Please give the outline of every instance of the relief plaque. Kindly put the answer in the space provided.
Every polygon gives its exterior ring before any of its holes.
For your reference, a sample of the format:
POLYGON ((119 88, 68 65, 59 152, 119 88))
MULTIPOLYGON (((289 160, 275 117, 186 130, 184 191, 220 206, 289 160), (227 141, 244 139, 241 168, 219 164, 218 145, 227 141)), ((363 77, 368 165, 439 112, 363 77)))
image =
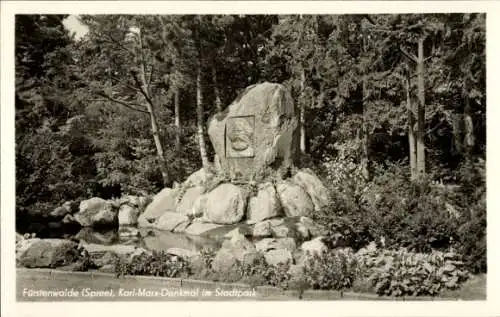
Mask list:
POLYGON ((238 117, 231 117, 227 119, 226 126, 226 157, 231 158, 249 158, 254 157, 254 140, 255 118, 254 116, 240 116, 238 117))

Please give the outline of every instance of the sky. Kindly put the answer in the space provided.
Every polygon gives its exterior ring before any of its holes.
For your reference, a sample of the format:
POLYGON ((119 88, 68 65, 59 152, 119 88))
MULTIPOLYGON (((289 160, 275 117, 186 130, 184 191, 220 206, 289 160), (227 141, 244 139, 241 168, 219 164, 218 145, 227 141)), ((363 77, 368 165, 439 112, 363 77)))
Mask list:
POLYGON ((88 31, 88 27, 84 25, 79 22, 76 15, 71 15, 63 21, 63 25, 71 32, 69 33, 75 33, 75 39, 79 39, 85 35, 88 31))

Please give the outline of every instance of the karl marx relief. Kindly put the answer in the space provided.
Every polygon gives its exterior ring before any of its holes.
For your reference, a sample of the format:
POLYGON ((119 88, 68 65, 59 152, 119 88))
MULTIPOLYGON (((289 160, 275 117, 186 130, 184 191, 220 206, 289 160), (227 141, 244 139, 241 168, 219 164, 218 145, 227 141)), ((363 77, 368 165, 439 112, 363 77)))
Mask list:
POLYGON ((254 130, 255 120, 254 116, 242 116, 240 117, 234 117, 228 118, 226 125, 226 157, 231 158, 249 158, 254 157, 254 130))

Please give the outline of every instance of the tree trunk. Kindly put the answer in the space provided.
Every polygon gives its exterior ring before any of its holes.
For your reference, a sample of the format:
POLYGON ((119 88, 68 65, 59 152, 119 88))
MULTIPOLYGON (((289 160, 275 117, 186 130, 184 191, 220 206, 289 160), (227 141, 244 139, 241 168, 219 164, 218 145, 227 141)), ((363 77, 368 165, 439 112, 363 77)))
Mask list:
POLYGON ((181 135, 180 114, 180 92, 178 87, 175 88, 174 97, 174 106, 175 126, 176 130, 175 147, 176 152, 179 153, 181 148, 181 135))
POLYGON ((453 114, 452 124, 453 136, 453 153, 457 155, 462 155, 463 153, 464 130, 463 126, 464 110, 461 111, 463 112, 453 114))
POLYGON ((169 186, 169 175, 165 158, 164 153, 163 146, 159 134, 159 130, 156 117, 155 110, 155 106, 150 93, 148 84, 146 78, 145 66, 145 62, 143 54, 142 34, 139 32, 139 42, 141 53, 140 72, 141 90, 146 100, 146 105, 150 116, 151 124, 151 128, 155 145, 157 150, 157 154, 160 164, 160 169, 162 176, 164 186, 169 186))
POLYGON ((196 87, 196 93, 197 99, 196 97, 197 107, 197 131, 199 144, 199 148, 202 161, 203 168, 208 169, 209 163, 204 136, 204 113, 202 91, 202 84, 201 79, 202 81, 201 75, 202 77, 201 63, 197 66, 196 87))
POLYGON ((408 121, 408 130, 409 152, 409 159, 410 163, 411 179, 415 181, 418 177, 417 162, 417 149, 415 135, 415 111, 414 107, 411 102, 410 85, 409 80, 410 82, 410 76, 407 76, 407 79, 405 81, 406 91, 406 95, 407 99, 406 101, 408 121))
POLYGON ((420 178, 424 175, 426 170, 425 161, 425 145, 424 141, 425 133, 425 97, 424 74, 424 50, 423 46, 425 38, 421 37, 418 42, 417 70, 418 84, 418 99, 417 124, 417 170, 420 178))
POLYGON ((212 79, 213 87, 215 102, 215 107, 217 112, 221 112, 222 110, 222 104, 218 87, 217 74, 216 67, 214 66, 212 66, 212 79))
POLYGON ((301 81, 300 83, 301 87, 299 107, 299 116, 300 138, 300 150, 302 154, 306 154, 306 142, 305 121, 305 98, 304 94, 305 86, 305 71, 303 67, 301 65, 301 81))
POLYGON ((465 149, 465 157, 467 161, 470 161, 472 156, 472 151, 475 145, 474 127, 472 117, 470 113, 470 100, 467 95, 465 100, 464 115, 464 142, 463 142, 465 149))
MULTIPOLYGON (((371 175, 369 167, 369 163, 368 150, 369 152, 368 143, 368 133, 366 125, 367 125, 366 114, 366 106, 367 92, 368 86, 366 72, 363 77, 362 86, 362 121, 361 134, 362 150, 363 148, 361 161, 362 171, 363 177, 367 180, 369 180, 371 175)), ((366 52, 366 48, 367 42, 365 36, 362 37, 363 45, 363 52, 366 52)))

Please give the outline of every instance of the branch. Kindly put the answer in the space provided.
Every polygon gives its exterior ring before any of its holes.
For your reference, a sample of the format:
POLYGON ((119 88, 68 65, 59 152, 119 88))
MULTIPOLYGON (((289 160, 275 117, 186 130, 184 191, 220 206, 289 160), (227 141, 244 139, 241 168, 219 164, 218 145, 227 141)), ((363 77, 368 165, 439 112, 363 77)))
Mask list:
POLYGON ((142 87, 141 82, 139 78, 137 78, 137 73, 133 72, 132 73, 132 74, 136 83, 140 88, 140 90, 141 94, 145 97, 146 101, 152 106, 154 105, 153 101, 150 97, 147 91, 145 91, 143 85, 142 87))
POLYGON ((117 77, 115 76, 109 76, 113 79, 117 81, 121 84, 129 88, 138 92, 140 92, 140 89, 139 89, 124 82, 117 77))
POLYGON ((154 69, 155 69, 153 64, 151 64, 151 68, 148 82, 148 87, 151 87, 152 77, 153 77, 154 69))
POLYGON ((408 52, 401 46, 399 48, 400 50, 405 56, 406 57, 412 61, 416 63, 417 63, 417 57, 415 55, 408 52))
POLYGON ((126 51, 132 54, 132 55, 136 54, 134 52, 125 46, 117 40, 113 38, 114 37, 108 35, 100 34, 100 35, 104 41, 109 43, 112 44, 116 45, 126 51), (106 40, 107 39, 109 40, 106 40))
POLYGON ((445 122, 446 121, 442 121, 440 122, 434 126, 435 127, 431 129, 424 134, 427 135, 428 135, 432 133, 442 126, 445 122))
MULTIPOLYGON (((132 104, 130 104, 126 102, 112 97, 104 93, 98 92, 96 94, 105 98, 110 101, 112 101, 121 105, 129 109, 144 113, 148 113, 149 115, 149 112, 144 110, 133 107, 132 104)), ((97 101, 106 101, 104 100, 94 100, 97 101)))

